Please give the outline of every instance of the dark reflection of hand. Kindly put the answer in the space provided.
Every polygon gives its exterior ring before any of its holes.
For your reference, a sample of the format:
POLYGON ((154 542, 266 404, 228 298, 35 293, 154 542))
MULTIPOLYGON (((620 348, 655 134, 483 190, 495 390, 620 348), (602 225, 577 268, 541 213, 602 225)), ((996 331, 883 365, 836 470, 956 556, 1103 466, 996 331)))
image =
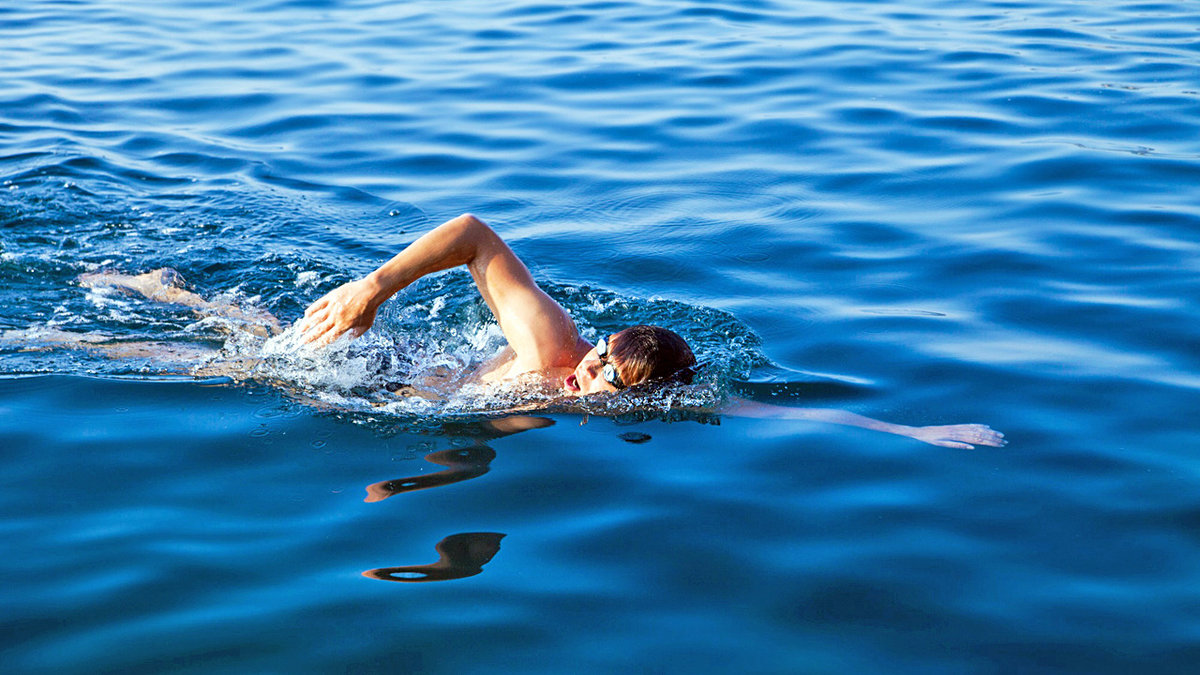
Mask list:
POLYGON ((445 450, 431 453, 425 456, 426 461, 449 467, 445 470, 426 475, 420 475, 383 481, 367 486, 368 495, 364 501, 369 502, 377 502, 400 493, 445 485, 481 476, 489 471, 491 461, 496 457, 496 453, 490 447, 481 444, 475 446, 445 450))
POLYGON ((363 572, 363 576, 382 580, 404 582, 421 582, 451 580, 473 576, 482 572, 482 567, 490 561, 500 549, 500 541, 505 535, 501 533, 484 532, 454 534, 446 537, 435 546, 440 557, 438 561, 431 564, 372 569, 363 572))

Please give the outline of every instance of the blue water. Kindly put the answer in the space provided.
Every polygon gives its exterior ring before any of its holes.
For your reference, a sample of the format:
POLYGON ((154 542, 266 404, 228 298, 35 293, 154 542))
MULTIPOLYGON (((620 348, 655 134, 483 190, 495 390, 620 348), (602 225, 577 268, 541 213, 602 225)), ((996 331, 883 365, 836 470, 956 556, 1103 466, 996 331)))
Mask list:
MULTIPOLYGON (((1199 340, 1200 10, 1188 3, 628 0, 557 4, 522 1, 179 0, 51 0, 0 7, 0 330, 13 331, 0 349, 0 664, 5 672, 323 672, 1188 673, 1200 662, 1199 340), (366 272, 430 227, 468 210, 493 224, 591 335, 652 319, 682 331, 714 365, 708 387, 857 412, 904 424, 988 423, 1008 435, 1009 447, 951 450, 865 430, 803 422, 686 415, 545 413, 532 430, 501 436, 479 415, 378 406, 329 360, 305 370, 278 366, 242 380, 186 377, 187 365, 61 349, 27 351, 52 330, 205 348, 252 349, 184 310, 81 288, 81 272, 176 267, 197 291, 294 319, 327 289, 366 272)), ((424 359, 465 359, 495 346, 496 334, 461 271, 425 281, 393 300, 376 332, 430 346, 424 359)))

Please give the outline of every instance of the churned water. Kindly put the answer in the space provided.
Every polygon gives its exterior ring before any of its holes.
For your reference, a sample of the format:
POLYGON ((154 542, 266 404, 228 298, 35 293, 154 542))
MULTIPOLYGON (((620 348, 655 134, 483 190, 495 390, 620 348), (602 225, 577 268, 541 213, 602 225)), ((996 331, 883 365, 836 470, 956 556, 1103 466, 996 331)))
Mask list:
POLYGON ((1199 264, 1200 238, 1200 9, 1187 2, 622 0, 577 3, 341 0, 47 0, 0 7, 0 427, 3 439, 0 500, 0 662, 5 672, 323 672, 1190 673, 1200 662, 1199 264), (408 366, 456 368, 496 348, 501 338, 461 270, 425 280, 396 297, 363 347, 301 358, 185 310, 80 285, 81 273, 177 268, 196 293, 292 321, 325 290, 368 271, 430 227, 467 210, 492 223, 593 338, 634 322, 660 322, 685 334, 712 365, 701 397, 737 392, 786 404, 841 408, 903 424, 986 423, 1006 433, 1009 447, 954 450, 855 428, 680 413, 669 399, 624 415, 553 412, 508 422, 479 413, 481 400, 407 407, 380 395, 379 345, 412 344, 408 366), (273 358, 231 379, 192 369, 203 351, 245 356, 266 349, 273 358), (172 347, 173 359, 132 349, 118 358, 55 343, 79 334, 127 346, 151 341, 172 347))

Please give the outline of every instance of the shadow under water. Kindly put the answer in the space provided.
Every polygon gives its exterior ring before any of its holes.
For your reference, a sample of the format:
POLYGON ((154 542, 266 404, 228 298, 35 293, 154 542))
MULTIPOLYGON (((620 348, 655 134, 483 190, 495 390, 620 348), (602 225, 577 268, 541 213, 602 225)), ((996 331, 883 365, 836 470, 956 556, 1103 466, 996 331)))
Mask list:
POLYGON ((491 462, 496 456, 496 452, 489 447, 481 444, 473 447, 433 452, 425 456, 425 460, 449 468, 432 474, 418 475, 378 482, 367 486, 366 490, 369 495, 363 500, 368 503, 381 501, 397 494, 452 484, 481 476, 489 471, 491 462))
POLYGON ((371 569, 363 572, 363 576, 387 581, 406 582, 423 582, 453 580, 474 576, 481 573, 483 566, 489 562, 500 549, 500 541, 506 534, 490 532, 471 532, 451 535, 441 540, 435 547, 439 555, 438 561, 428 564, 371 569))
MULTIPOLYGON (((443 424, 442 435, 455 439, 472 439, 474 445, 431 452, 423 457, 426 461, 448 468, 432 474, 420 474, 378 482, 367 486, 366 503, 378 502, 401 493, 448 485, 476 478, 488 472, 497 453, 482 441, 553 425, 554 421, 547 418, 516 415, 511 417, 467 422, 443 424)), ((482 568, 499 550, 499 543, 504 534, 487 532, 452 534, 436 544, 440 559, 432 564, 371 569, 363 572, 363 576, 380 580, 410 582, 442 581, 469 577, 482 573, 482 568)))

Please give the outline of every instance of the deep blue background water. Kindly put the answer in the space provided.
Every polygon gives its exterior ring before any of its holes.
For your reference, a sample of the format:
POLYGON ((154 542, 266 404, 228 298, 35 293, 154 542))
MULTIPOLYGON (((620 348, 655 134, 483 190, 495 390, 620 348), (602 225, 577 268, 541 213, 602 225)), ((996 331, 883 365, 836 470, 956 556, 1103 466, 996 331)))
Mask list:
MULTIPOLYGON (((223 339, 184 311, 86 292, 73 279, 102 266, 132 272, 173 265, 204 295, 228 293, 292 319, 327 288, 367 271, 434 224, 468 210, 493 223, 545 282, 571 295, 583 324, 650 317, 672 321, 735 370, 764 362, 864 381, 858 396, 815 401, 903 423, 986 422, 1008 434, 1009 448, 954 451, 855 429, 723 417, 718 424, 550 415, 555 425, 496 439, 475 427, 307 404, 279 386, 146 378, 156 364, 104 360, 73 352, 1 352, 0 661, 8 672, 493 672, 500 670, 615 672, 1192 672, 1200 657, 1200 470, 1196 461, 1200 138, 1200 11, 1187 3, 1047 2, 406 2, 83 2, 30 2, 0 9, 0 330, 65 330, 220 345, 223 339), (444 537, 480 531, 506 535, 479 575, 438 583, 390 583, 361 576, 364 570, 432 562, 444 537), (364 504, 367 484, 442 471, 423 455, 491 447, 487 474, 364 504)), ((448 296, 466 303, 462 279, 450 275, 448 296)), ((441 291, 436 282, 413 291, 423 303, 441 291)))

